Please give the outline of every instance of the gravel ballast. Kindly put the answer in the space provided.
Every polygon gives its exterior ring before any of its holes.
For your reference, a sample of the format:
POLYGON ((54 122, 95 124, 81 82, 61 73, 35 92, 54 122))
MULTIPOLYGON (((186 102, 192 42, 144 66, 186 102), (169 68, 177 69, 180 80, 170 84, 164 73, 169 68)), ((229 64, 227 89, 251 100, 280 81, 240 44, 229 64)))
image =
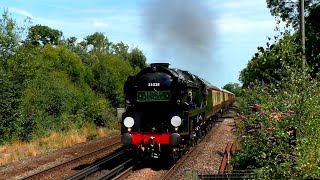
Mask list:
MULTIPOLYGON (((199 143, 187 159, 182 165, 169 179, 186 179, 186 170, 192 170, 198 172, 198 174, 217 174, 221 163, 226 146, 228 142, 233 142, 236 136, 232 133, 231 129, 234 124, 234 119, 232 118, 236 113, 233 111, 229 111, 226 115, 217 122, 208 133, 206 137, 199 143)), ((114 138, 106 138, 106 139, 83 143, 67 149, 59 150, 49 155, 37 156, 5 166, 0 167, 0 179, 20 179, 29 175, 73 158, 87 152, 100 147, 103 144, 114 142, 114 138)), ((148 167, 142 168, 133 172, 127 179, 137 179, 141 180, 146 179, 150 180, 153 179, 158 179, 164 175, 167 171, 167 169, 155 169, 148 167)))
POLYGON ((12 179, 22 179, 30 175, 44 170, 62 163, 85 154, 101 148, 101 147, 112 143, 120 139, 120 136, 111 137, 80 143, 69 148, 57 150, 49 154, 45 154, 24 159, 24 160, 19 161, 0 167, 0 180, 5 179, 3 180, 12 179))
MULTIPOLYGON (((204 139, 199 143, 190 155, 182 165, 169 179, 186 179, 186 171, 189 170, 195 171, 199 174, 217 174, 224 154, 227 143, 234 141, 235 137, 231 129, 234 124, 234 120, 233 118, 237 112, 229 111, 224 117, 219 119, 219 120, 212 128, 208 133, 204 139)), ((147 167, 135 171, 126 179, 133 180, 156 180, 162 177, 167 171, 162 169, 158 170, 153 170, 155 169, 147 167)))

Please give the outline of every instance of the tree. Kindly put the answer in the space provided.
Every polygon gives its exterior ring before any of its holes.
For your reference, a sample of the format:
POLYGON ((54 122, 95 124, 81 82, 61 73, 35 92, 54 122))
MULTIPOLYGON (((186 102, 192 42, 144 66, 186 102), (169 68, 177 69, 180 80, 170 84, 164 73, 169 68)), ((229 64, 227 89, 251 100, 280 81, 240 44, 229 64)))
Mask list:
POLYGON ((5 63, 1 65, 4 65, 6 62, 7 58, 15 52, 15 48, 19 45, 20 39, 20 34, 23 30, 22 28, 18 27, 17 27, 16 23, 10 16, 8 12, 9 11, 4 11, 0 20, 0 57, 2 60, 0 63, 5 63))
POLYGON ((95 55, 98 60, 92 67, 92 70, 94 78, 94 82, 92 88, 97 94, 108 99, 113 107, 118 107, 122 105, 124 101, 123 92, 123 88, 124 84, 128 77, 128 76, 133 75, 137 73, 137 69, 134 69, 128 61, 124 61, 118 56, 108 54, 96 53, 95 55))
POLYGON ((44 46, 48 44, 54 45, 58 45, 60 40, 61 40, 62 35, 63 35, 61 31, 54 29, 51 28, 47 26, 39 25, 35 25, 30 28, 27 36, 26 43, 30 43, 33 45, 37 46, 41 45, 44 46))
POLYGON ((21 34, 25 28, 18 27, 14 19, 11 18, 7 10, 5 10, 0 19, 0 135, 0 144, 10 141, 18 137, 19 129, 19 122, 15 121, 19 115, 17 114, 20 102, 21 91, 23 84, 18 81, 16 74, 11 71, 10 64, 10 60, 17 51, 21 40, 21 34))
POLYGON ((90 49, 90 51, 99 52, 104 52, 109 53, 110 49, 110 48, 112 45, 112 43, 107 39, 109 38, 105 37, 103 33, 99 32, 96 32, 92 35, 90 35, 85 38, 85 40, 87 45, 92 45, 92 49, 90 49))
POLYGON ((312 77, 315 78, 320 70, 320 64, 319 66, 320 56, 320 48, 319 50, 320 44, 320 24, 319 20, 320 16, 320 4, 316 5, 312 8, 308 17, 306 17, 306 59, 308 64, 312 69, 312 77))
MULTIPOLYGON (((295 28, 297 28, 299 23, 299 9, 300 3, 299 1, 281 0, 266 0, 267 4, 268 9, 269 8, 272 15, 280 17, 283 21, 287 21, 292 24, 295 28)), ((305 10, 307 13, 308 14, 310 10, 313 6, 314 4, 318 3, 317 0, 305 0, 305 10)))
MULTIPOLYGON (((296 62, 301 62, 301 49, 299 36, 299 32, 290 33, 287 29, 285 32, 280 32, 278 36, 275 37, 275 43, 271 45, 267 41, 267 48, 258 47, 258 51, 248 63, 247 67, 241 71, 239 79, 243 84, 243 87, 247 87, 251 82, 258 81, 262 83, 268 83, 281 80, 286 75, 282 72, 283 64, 285 63, 290 66, 297 65, 296 62)), ((319 66, 320 54, 319 45, 320 47, 320 24, 318 20, 320 17, 320 4, 316 4, 315 1, 307 1, 306 4, 308 4, 307 9, 308 11, 306 19, 306 56, 307 64, 310 68, 312 72, 311 73, 312 78, 316 78, 320 70, 319 66)), ((288 2, 270 0, 268 3, 276 15, 285 18, 294 19, 294 9, 287 7, 288 2)))
POLYGON ((142 51, 136 47, 132 49, 129 55, 129 61, 132 67, 136 68, 137 67, 141 69, 145 68, 146 66, 146 58, 142 51))
POLYGON ((79 56, 80 56, 82 62, 89 66, 92 65, 94 60, 93 59, 92 55, 88 53, 87 48, 88 50, 88 43, 86 40, 79 42, 76 41, 79 40, 75 37, 70 37, 65 40, 62 40, 62 45, 66 46, 66 48, 75 53, 79 56))
POLYGON ((75 37, 69 37, 71 38, 67 38, 67 42, 66 40, 67 46, 71 47, 75 47, 76 45, 77 38, 75 37))
POLYGON ((125 44, 122 42, 115 44, 112 45, 112 49, 111 52, 112 54, 120 57, 124 60, 126 60, 124 61, 128 60, 129 56, 128 49, 129 51, 129 46, 125 44))
POLYGON ((75 36, 63 40, 62 32, 43 25, 30 26, 26 34, 22 34, 24 29, 17 26, 14 20, 5 12, 0 21, 0 144, 11 142, 15 140, 29 140, 53 132, 67 131, 72 128, 81 126, 85 123, 96 123, 96 125, 112 125, 114 118, 114 107, 124 106, 123 86, 128 76, 136 74, 145 64, 146 59, 141 50, 137 48, 130 49, 128 45, 122 42, 115 44, 111 42, 101 33, 97 33, 88 36, 80 43, 75 36))
POLYGON ((0 140, 0 145, 17 138, 19 133, 19 123, 20 122, 16 121, 19 116, 18 111, 20 103, 21 91, 21 87, 22 85, 18 82, 16 81, 15 76, 14 74, 10 73, 4 71, 0 65, 0 85, 1 83, 0 90, 0 135, 1 133, 0 140))
POLYGON ((255 55, 248 63, 246 68, 241 71, 239 79, 242 83, 243 87, 247 87, 253 82, 258 81, 263 84, 265 83, 268 84, 271 82, 280 81, 286 74, 282 73, 283 64, 289 65, 295 65, 299 62, 301 62, 300 48, 299 39, 298 33, 291 34, 287 32, 281 34, 283 35, 276 37, 276 43, 271 45, 267 42, 267 48, 258 47, 258 51, 255 55))
POLYGON ((224 87, 223 85, 223 89, 224 89, 233 93, 238 97, 241 96, 241 91, 242 91, 240 86, 239 83, 230 83, 226 84, 224 87))

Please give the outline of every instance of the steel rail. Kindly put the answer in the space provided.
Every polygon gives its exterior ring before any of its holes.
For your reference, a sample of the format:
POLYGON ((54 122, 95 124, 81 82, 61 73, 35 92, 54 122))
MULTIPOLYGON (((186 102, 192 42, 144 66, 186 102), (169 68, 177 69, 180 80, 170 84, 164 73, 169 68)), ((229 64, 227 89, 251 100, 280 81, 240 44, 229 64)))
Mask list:
POLYGON ((45 174, 60 168, 77 161, 83 158, 89 157, 90 155, 105 151, 105 150, 109 149, 114 146, 120 145, 123 143, 119 140, 109 145, 104 147, 97 150, 92 151, 81 156, 77 157, 65 162, 60 164, 53 167, 48 168, 44 170, 33 174, 24 178, 25 179, 35 179, 35 177, 40 176, 43 174, 45 174))
POLYGON ((107 163, 122 155, 124 155, 127 151, 125 150, 121 150, 123 151, 117 152, 117 153, 107 157, 96 163, 91 166, 88 167, 84 169, 80 172, 67 178, 67 180, 78 180, 84 178, 93 173, 99 170, 100 170, 102 165, 107 163))
POLYGON ((132 157, 131 159, 129 159, 123 163, 111 170, 103 176, 97 179, 98 180, 105 180, 109 179, 114 176, 118 174, 123 170, 125 169, 125 166, 133 161, 132 157))
POLYGON ((128 168, 117 176, 112 179, 114 180, 122 180, 128 177, 132 172, 133 166, 132 166, 128 168))

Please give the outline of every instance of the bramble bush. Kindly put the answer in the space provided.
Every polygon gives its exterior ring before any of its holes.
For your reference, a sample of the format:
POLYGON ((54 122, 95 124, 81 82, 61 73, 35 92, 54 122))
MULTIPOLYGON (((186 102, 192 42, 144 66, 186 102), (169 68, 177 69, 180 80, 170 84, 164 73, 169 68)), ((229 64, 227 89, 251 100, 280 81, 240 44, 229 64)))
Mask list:
POLYGON ((233 162, 235 169, 245 169, 249 168, 258 169, 258 173, 262 178, 273 179, 283 178, 316 177, 320 177, 320 133, 319 129, 320 119, 320 96, 319 94, 320 90, 319 81, 304 78, 296 72, 295 76, 291 77, 292 79, 281 83, 277 85, 263 85, 255 84, 255 87, 244 90, 244 97, 241 101, 241 114, 236 119, 236 126, 234 129, 238 135, 238 142, 240 149, 236 154, 233 162))
POLYGON ((319 78, 311 78, 310 74, 311 70, 307 68, 303 71, 298 63, 301 62, 300 55, 293 49, 298 47, 289 39, 281 41, 280 49, 277 53, 281 62, 281 69, 276 72, 281 77, 279 81, 272 81, 268 85, 261 82, 252 83, 249 87, 243 90, 243 95, 240 101, 240 112, 235 119, 235 126, 232 130, 236 132, 239 150, 237 150, 233 159, 233 169, 254 169, 260 179, 295 179, 320 177, 320 132, 319 128, 320 122, 320 87, 319 78), (284 59, 299 60, 292 64, 284 59))

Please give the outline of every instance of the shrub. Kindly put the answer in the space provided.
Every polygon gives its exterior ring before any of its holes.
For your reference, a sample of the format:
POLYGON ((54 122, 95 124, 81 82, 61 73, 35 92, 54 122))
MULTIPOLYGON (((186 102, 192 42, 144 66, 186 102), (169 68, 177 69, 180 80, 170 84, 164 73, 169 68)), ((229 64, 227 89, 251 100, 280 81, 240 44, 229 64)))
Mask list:
POLYGON ((242 115, 239 114, 236 121, 236 131, 238 135, 238 142, 241 148, 236 154, 233 160, 234 168, 239 169, 246 169, 251 168, 258 169, 257 173, 263 178, 272 179, 300 178, 311 177, 320 177, 320 143, 320 131, 318 130, 320 119, 320 115, 319 111, 320 107, 320 90, 319 81, 305 75, 307 73, 299 71, 294 67, 285 66, 284 71, 286 75, 280 82, 266 85, 255 83, 249 88, 244 90, 244 95, 240 103, 242 115))
MULTIPOLYGON (((307 66, 302 70, 301 48, 297 39, 297 33, 291 35, 287 29, 285 32, 280 32, 280 36, 275 36, 275 45, 272 47, 267 44, 268 48, 256 57, 260 63, 262 70, 252 66, 252 72, 256 72, 263 73, 264 77, 267 81, 260 79, 248 85, 248 80, 243 93, 240 104, 240 113, 236 121, 236 126, 234 130, 238 136, 237 142, 240 147, 232 161, 235 169, 245 169, 254 168, 261 179, 295 179, 320 177, 320 133, 319 129, 320 121, 320 88, 319 75, 315 78, 312 67, 307 66), (268 63, 278 63, 277 68, 272 68, 272 76, 263 70, 268 63)), ((242 78, 247 76, 248 74, 242 73, 242 78)))

